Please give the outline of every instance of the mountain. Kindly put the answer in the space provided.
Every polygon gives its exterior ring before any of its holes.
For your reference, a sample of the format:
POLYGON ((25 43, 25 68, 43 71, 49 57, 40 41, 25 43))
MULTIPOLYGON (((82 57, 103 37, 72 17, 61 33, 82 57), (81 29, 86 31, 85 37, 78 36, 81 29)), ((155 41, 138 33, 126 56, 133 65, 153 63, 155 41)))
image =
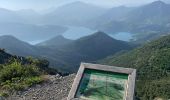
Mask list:
POLYGON ((102 32, 98 32, 91 35, 87 36, 74 41, 66 45, 61 47, 62 48, 55 49, 55 47, 53 48, 51 48, 51 53, 46 55, 47 59, 49 59, 53 62, 50 64, 54 65, 63 66, 58 69, 61 69, 62 71, 73 72, 74 72, 78 70, 78 65, 79 67, 80 62, 91 62, 96 60, 101 59, 109 55, 110 55, 114 54, 123 50, 128 50, 132 48, 133 46, 130 44, 129 43, 117 40, 116 40, 112 38, 106 34, 102 32))
MULTIPOLYGON (((90 20, 86 23, 90 23, 91 26, 90 27, 95 28, 96 27, 100 29, 101 28, 105 25, 106 25, 113 21, 119 21, 123 20, 124 16, 128 14, 128 13, 134 9, 136 8, 134 7, 128 7, 124 6, 120 6, 118 7, 114 7, 108 10, 103 14, 101 16, 97 16, 93 19, 90 20)), ((87 26, 85 27, 89 27, 89 26, 87 26)))
POLYGON ((24 22, 24 20, 13 11, 7 9, 1 8, 0 9, 0 22, 19 22, 17 23, 22 22, 24 22))
POLYGON ((3 8, 0 8, 0 24, 1 22, 5 23, 3 22, 10 23, 16 23, 31 24, 42 24, 41 21, 43 14, 41 14, 31 9, 27 9, 15 10, 11 10, 3 8))
POLYGON ((166 35, 166 33, 170 32, 170 11, 167 9, 170 9, 170 4, 167 4, 161 1, 156 1, 149 4, 143 6, 137 7, 119 7, 118 9, 114 8, 107 13, 109 14, 105 13, 106 14, 102 15, 104 17, 99 17, 99 19, 101 24, 98 23, 94 21, 95 22, 91 25, 90 26, 96 27, 96 29, 103 31, 107 33, 111 33, 113 34, 119 32, 129 32, 134 34, 138 40, 143 41, 141 42, 148 40, 159 37, 163 34, 166 35), (100 20, 101 18, 105 18, 109 20, 100 20), (110 16, 112 17, 107 17, 110 16))
POLYGON ((27 41, 31 42, 29 41, 43 40, 53 37, 60 34, 64 33, 67 29, 66 27, 55 25, 38 25, 30 24, 16 23, 12 23, 0 22, 0 32, 1 34, 5 34, 12 35, 20 39, 29 42, 27 41))
POLYGON ((98 59, 108 56, 106 55, 108 55, 121 50, 126 49, 129 47, 128 43, 122 41, 116 40, 106 34, 102 32, 97 32, 93 34, 79 39, 64 47, 64 50, 69 50, 67 49, 68 47, 70 52, 71 51, 78 52, 84 55, 88 55, 91 59, 92 57, 94 61, 96 57, 98 59), (102 51, 102 55, 101 53, 102 51))
POLYGON ((139 33, 137 35, 139 40, 141 40, 145 41, 150 39, 151 41, 153 38, 157 38, 161 36, 161 35, 165 35, 170 32, 170 11, 167 9, 170 9, 170 4, 167 4, 161 1, 155 1, 150 4, 140 7, 137 9, 129 13, 126 18, 126 23, 130 24, 131 32, 135 33, 139 33), (131 26, 132 27, 136 27, 135 28, 131 28, 131 26))
POLYGON ((28 57, 24 57, 16 55, 11 55, 13 54, 8 53, 3 49, 0 48, 0 67, 1 69, 3 65, 9 64, 15 62, 20 62, 22 66, 23 65, 30 65, 30 66, 34 65, 35 68, 36 66, 40 68, 39 70, 43 71, 41 72, 46 72, 46 74, 54 74, 58 73, 59 74, 63 74, 61 73, 60 73, 55 69, 49 68, 49 61, 48 61, 45 59, 37 59, 30 56, 28 57))
POLYGON ((43 19, 44 21, 44 23, 49 24, 66 25, 79 25, 83 23, 87 20, 91 19, 104 13, 107 10, 104 8, 102 8, 91 4, 85 3, 78 1, 76 2, 70 3, 57 8, 55 11, 51 12, 46 14, 43 19))
POLYGON ((67 39, 61 35, 60 35, 58 36, 57 36, 48 40, 37 44, 37 46, 42 46, 49 47, 53 46, 58 47, 65 45, 73 41, 68 39, 67 39))
POLYGON ((59 71, 73 73, 71 72, 76 72, 78 69, 80 62, 92 62, 97 60, 102 59, 110 55, 114 54, 123 50, 129 50, 133 48, 134 46, 131 44, 127 42, 116 40, 112 38, 106 34, 102 32, 98 32, 91 35, 87 36, 74 41, 72 41, 68 43, 61 46, 58 46, 62 44, 60 44, 56 45, 56 41, 59 41, 60 38, 63 41, 64 38, 60 36, 58 37, 56 37, 51 40, 44 42, 49 44, 45 46, 34 46, 27 43, 19 40, 12 36, 1 36, 0 39, 0 48, 3 48, 8 52, 12 54, 23 56, 30 56, 46 59, 50 62, 50 67, 58 69, 59 71))
POLYGON ((29 42, 40 41, 48 39, 65 32, 68 28, 63 26, 57 25, 47 25, 42 23, 42 17, 45 15, 41 14, 40 14, 35 11, 31 9, 24 9, 16 11, 6 9, 2 8, 0 8, 0 35, 13 35, 18 38, 25 41, 29 42))
POLYGON ((32 9, 23 9, 15 11, 14 11, 16 14, 24 20, 25 21, 21 23, 30 24, 41 24, 41 19, 43 15, 43 14, 40 13, 35 11, 32 9))
POLYGON ((170 35, 166 36, 165 36, 159 39, 148 43, 138 48, 128 52, 127 53, 119 54, 112 56, 109 57, 99 62, 105 64, 117 66, 129 67, 136 68, 137 70, 137 96, 139 100, 153 100, 156 98, 161 98, 165 99, 165 100, 170 98, 169 92, 170 90, 170 86, 169 88, 170 82, 169 80, 170 78, 170 35))
POLYGON ((26 56, 37 55, 38 48, 35 47, 27 43, 17 39, 17 38, 14 37, 9 35, 4 35, 6 36, 0 36, 0 48, 3 48, 4 49, 9 53, 16 55, 22 56, 26 56))
POLYGON ((135 22, 139 22, 140 19, 140 23, 149 24, 161 24, 165 22, 166 24, 168 20, 169 23, 169 21, 170 11, 167 9, 170 9, 170 4, 167 4, 161 1, 157 1, 153 2, 150 4, 140 7, 133 11, 129 13, 129 18, 126 19, 131 20, 135 22))
MULTIPOLYGON (((62 53, 59 51, 58 50, 52 51, 51 50, 47 48, 37 47, 27 43, 27 42, 22 41, 18 39, 13 36, 7 35, 3 35, 5 36, 0 36, 0 48, 4 49, 6 52, 11 54, 14 55, 26 57, 30 56, 34 58, 44 59, 48 59, 46 60, 50 61, 50 64, 53 60, 54 59, 55 59, 55 62, 57 58, 55 58, 52 59, 49 57, 53 57, 51 55, 51 53, 60 54, 58 55, 62 56, 62 53)), ((8 56, 5 56, 6 57, 10 57, 10 55, 6 55, 8 56)), ((57 70, 57 65, 55 65, 55 66, 57 70)), ((2 58, 4 55, 1 55, 2 58)))

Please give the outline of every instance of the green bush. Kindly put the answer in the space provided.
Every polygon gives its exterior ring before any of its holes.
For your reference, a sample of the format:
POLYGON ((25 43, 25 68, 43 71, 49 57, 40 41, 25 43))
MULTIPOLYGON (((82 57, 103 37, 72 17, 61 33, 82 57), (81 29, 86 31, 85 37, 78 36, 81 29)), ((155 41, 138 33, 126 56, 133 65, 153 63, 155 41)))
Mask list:
POLYGON ((42 73, 43 74, 39 67, 38 67, 34 64, 23 64, 19 61, 17 60, 13 60, 11 61, 10 62, 10 63, 3 65, 1 65, 0 74, 0 88, 1 92, 3 90, 7 91, 16 90, 21 90, 28 87, 41 82, 44 80, 41 77, 42 73))
POLYGON ((44 80, 40 77, 28 77, 30 78, 27 78, 24 80, 24 84, 27 84, 29 86, 40 83, 44 80))
POLYGON ((0 94, 0 98, 1 96, 4 97, 8 97, 9 96, 8 93, 3 93, 5 92, 1 93, 0 94))
POLYGON ((10 80, 20 77, 37 76, 41 74, 40 70, 39 69, 39 68, 34 65, 22 65, 21 62, 15 61, 14 62, 3 66, 3 67, 0 71, 0 82, 5 82, 6 80, 10 80))

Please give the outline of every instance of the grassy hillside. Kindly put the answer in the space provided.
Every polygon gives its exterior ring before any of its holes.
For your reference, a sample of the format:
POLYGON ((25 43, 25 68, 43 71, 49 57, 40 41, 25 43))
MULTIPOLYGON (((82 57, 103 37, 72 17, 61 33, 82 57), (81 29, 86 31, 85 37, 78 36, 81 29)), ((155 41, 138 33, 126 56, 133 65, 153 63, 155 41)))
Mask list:
POLYGON ((136 68, 137 70, 138 77, 137 78, 137 93, 136 95, 139 100, 152 100, 157 97, 163 98, 166 100, 169 98, 170 98, 170 65, 170 36, 165 36, 155 41, 151 42, 129 52, 123 54, 117 55, 112 56, 105 59, 99 62, 106 64, 112 65, 125 67, 129 67, 136 68))
POLYGON ((22 57, 15 56, 5 53, 5 51, 1 49, 0 50, 0 96, 7 96, 11 93, 15 91, 21 90, 31 86, 35 84, 41 83, 44 79, 43 75, 50 74, 55 74, 56 72, 55 70, 48 68, 49 62, 45 60, 32 59, 31 57, 26 58, 22 57))

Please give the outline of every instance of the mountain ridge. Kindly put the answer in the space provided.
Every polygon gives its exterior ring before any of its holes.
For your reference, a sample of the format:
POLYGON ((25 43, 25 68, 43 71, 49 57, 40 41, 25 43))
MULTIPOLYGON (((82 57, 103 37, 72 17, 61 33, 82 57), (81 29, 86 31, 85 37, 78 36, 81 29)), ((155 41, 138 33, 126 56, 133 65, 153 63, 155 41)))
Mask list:
POLYGON ((71 41, 71 42, 60 47, 54 46, 55 45, 49 47, 47 46, 37 46, 31 45, 27 43, 21 41, 17 39, 15 40, 5 41, 9 39, 2 40, 0 36, 0 48, 3 48, 10 52, 10 53, 23 56, 30 56, 47 59, 50 61, 50 67, 52 67, 58 69, 60 70, 58 71, 71 72, 71 73, 77 71, 79 66, 78 66, 80 62, 84 61, 85 62, 91 62, 96 60, 101 59, 109 55, 113 54, 122 50, 129 50, 134 47, 130 43, 118 40, 116 40, 109 36, 105 33, 101 32, 97 32, 92 35, 86 36, 77 40, 71 41))
POLYGON ((54 46, 59 47, 67 44, 73 41, 73 40, 68 39, 66 38, 62 35, 57 35, 59 36, 56 36, 50 39, 37 44, 35 45, 38 46, 49 46, 47 47, 51 46, 49 47, 54 46))
POLYGON ((18 39, 13 36, 9 35, 3 35, 5 36, 0 36, 0 48, 4 48, 8 53, 10 53, 21 56, 38 55, 37 54, 37 50, 39 50, 35 47, 26 42, 22 41, 18 39))
POLYGON ((52 12, 49 13, 45 15, 43 19, 44 21, 44 23, 53 24, 68 25, 79 26, 87 20, 88 20, 95 17, 100 15, 105 12, 106 9, 101 7, 86 3, 82 2, 74 2, 72 3, 71 3, 61 6, 52 12))
MULTIPOLYGON (((79 66, 80 62, 92 62, 99 59, 103 58, 109 55, 113 54, 122 50, 129 50, 135 46, 126 42, 118 40, 116 40, 106 34, 101 32, 98 32, 93 34, 92 35, 86 36, 83 38, 77 39, 79 40, 74 41, 67 45, 62 47, 58 49, 64 53, 64 54, 68 55, 70 55, 65 58, 66 59, 68 60, 68 65, 67 63, 66 66, 67 69, 72 69, 74 73, 77 70, 79 66), (71 68, 67 68, 69 65, 70 67, 71 68), (67 59, 71 59, 69 60, 67 59), (73 58, 75 59, 72 59, 73 58)), ((54 54, 53 57, 55 57, 54 54)))
POLYGON ((161 36, 161 34, 167 35, 166 33, 170 32, 169 24, 170 22, 170 11, 167 9, 170 9, 170 4, 161 1, 157 1, 138 7, 129 7, 125 9, 123 8, 125 7, 118 7, 122 9, 118 9, 121 11, 115 10, 113 10, 117 8, 114 8, 109 12, 102 15, 104 17, 97 17, 100 18, 95 20, 99 20, 99 23, 95 21, 91 20, 88 22, 92 24, 88 26, 91 28, 96 29, 106 32, 106 33, 115 34, 119 32, 128 32, 134 34, 135 38, 141 42, 143 42, 147 40, 151 40, 161 36), (102 21, 101 18, 105 18, 107 20, 102 21), (112 14, 113 12, 113 16, 112 14), (115 14, 116 13, 118 14, 115 14))

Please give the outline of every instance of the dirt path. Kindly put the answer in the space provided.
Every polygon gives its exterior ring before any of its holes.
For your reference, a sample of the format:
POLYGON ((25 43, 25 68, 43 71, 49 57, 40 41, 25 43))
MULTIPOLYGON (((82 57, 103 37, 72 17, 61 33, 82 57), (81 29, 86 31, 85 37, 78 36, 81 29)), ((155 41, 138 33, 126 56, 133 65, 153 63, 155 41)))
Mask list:
POLYGON ((74 79, 75 75, 71 75, 64 77, 62 77, 58 75, 54 76, 48 76, 49 81, 45 83, 38 85, 32 87, 25 91, 19 92, 14 94, 8 98, 6 99, 9 100, 62 100, 67 98, 65 97, 67 97, 71 87, 72 83, 74 79))

